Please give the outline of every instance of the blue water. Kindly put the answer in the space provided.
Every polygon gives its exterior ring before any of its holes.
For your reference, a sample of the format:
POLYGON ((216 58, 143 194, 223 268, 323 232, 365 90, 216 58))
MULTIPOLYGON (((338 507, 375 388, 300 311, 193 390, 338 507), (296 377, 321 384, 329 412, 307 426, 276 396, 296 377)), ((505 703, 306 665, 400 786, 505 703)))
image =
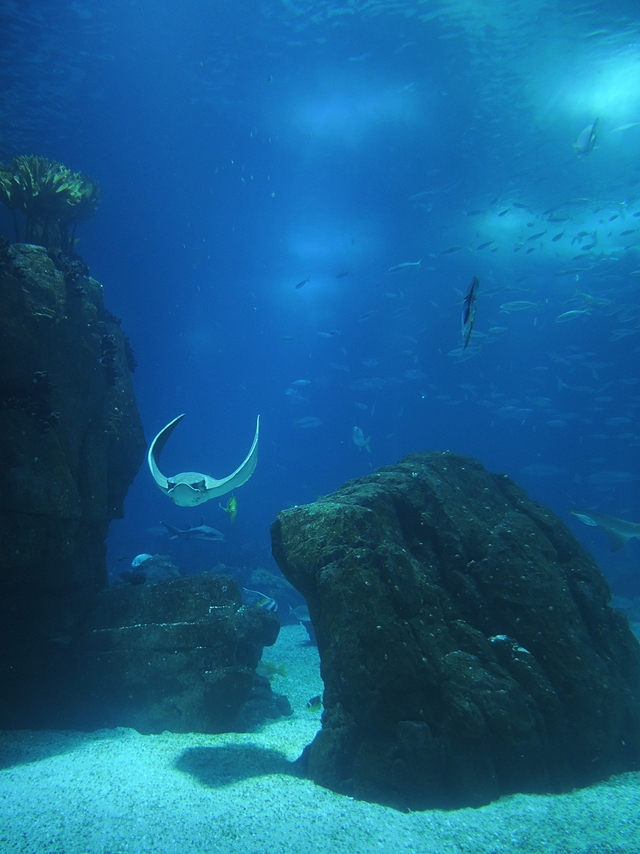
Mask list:
MULTIPOLYGON (((103 197, 96 217, 78 228, 79 251, 105 289, 107 306, 122 319, 139 364, 133 379, 148 441, 177 414, 187 413, 162 456, 165 473, 196 469, 222 478, 235 469, 250 448, 257 413, 262 417, 259 465, 251 480, 237 492, 239 514, 233 527, 215 501, 191 510, 174 507, 157 489, 144 465, 127 498, 125 519, 112 525, 108 564, 113 577, 139 552, 171 554, 188 572, 218 564, 275 566, 269 554, 269 526, 279 509, 309 501, 410 452, 448 449, 479 458, 490 470, 506 472, 561 516, 596 558, 620 595, 640 595, 637 540, 611 555, 605 536, 566 513, 588 509, 640 522, 640 192, 640 15, 634 3, 446 0, 437 3, 364 0, 329 2, 235 0, 15 2, 2 1, 0 160, 24 153, 48 156, 99 180, 103 197), (201 518, 227 535, 225 543, 173 544, 156 530, 161 520, 186 528, 201 518), (480 278, 475 324, 468 348, 462 351, 461 302, 474 274, 480 278), (596 147, 580 157, 571 145, 598 118, 596 147), (371 453, 352 442, 354 425, 370 440, 371 453), (391 266, 420 260, 420 265, 389 274, 391 266)), ((0 212, 1 231, 10 237, 10 219, 0 212)))

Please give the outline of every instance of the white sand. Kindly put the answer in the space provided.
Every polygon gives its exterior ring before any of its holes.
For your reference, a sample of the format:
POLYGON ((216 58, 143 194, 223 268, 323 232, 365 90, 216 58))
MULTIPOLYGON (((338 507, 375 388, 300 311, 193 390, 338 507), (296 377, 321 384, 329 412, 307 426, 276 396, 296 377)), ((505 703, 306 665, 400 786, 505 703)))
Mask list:
POLYGON ((304 709, 307 699, 321 691, 316 649, 300 645, 306 636, 303 627, 285 627, 275 647, 264 652, 266 660, 286 664, 287 676, 274 678, 274 688, 289 696, 295 716, 265 726, 259 733, 212 736, 198 734, 143 736, 132 730, 121 729, 91 733, 20 732, 0 733, 0 854, 122 854, 129 851, 138 854, 276 854, 280 852, 354 854, 368 852, 450 854, 640 854, 640 774, 623 775, 606 784, 562 796, 511 796, 481 809, 444 812, 403 813, 340 796, 287 773, 287 762, 295 759, 317 731, 320 715, 304 709))

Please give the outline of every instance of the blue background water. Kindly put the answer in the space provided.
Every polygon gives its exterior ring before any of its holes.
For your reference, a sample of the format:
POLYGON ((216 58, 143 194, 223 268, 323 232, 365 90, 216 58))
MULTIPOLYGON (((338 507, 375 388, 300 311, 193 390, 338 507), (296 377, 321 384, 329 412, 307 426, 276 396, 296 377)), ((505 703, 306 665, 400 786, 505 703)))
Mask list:
MULTIPOLYGON (((221 477, 231 473, 249 450, 257 413, 262 415, 260 458, 255 475, 237 494, 239 513, 233 528, 215 501, 191 510, 176 508, 155 488, 145 465, 129 493, 125 519, 112 525, 108 565, 115 576, 137 552, 168 552, 190 572, 222 562, 271 566, 268 526, 281 508, 305 502, 414 451, 448 449, 477 457, 490 469, 507 473, 564 518, 624 596, 640 593, 637 540, 611 556, 603 532, 582 525, 566 511, 583 508, 640 521, 639 461, 640 201, 640 16, 633 3, 446 0, 442 2, 266 2, 229 0, 25 2, 2 2, 0 158, 5 162, 19 153, 46 155, 99 179, 103 198, 97 215, 78 229, 80 253, 104 287, 108 308, 121 317, 139 363, 134 382, 148 440, 181 411, 187 414, 163 454, 163 471, 200 470, 221 477), (156 530, 160 519, 185 528, 201 518, 226 533, 225 544, 171 543, 156 530), (481 278, 473 338, 462 353, 461 302, 473 274, 481 278), (581 158, 571 144, 598 117, 597 147, 581 158), (370 455, 351 441, 354 425, 370 438, 370 455), (390 266, 421 259, 421 267, 388 274, 390 266), (296 425, 307 416, 322 422, 313 428, 296 425)), ((2 231, 10 236, 9 218, 2 212, 2 231)))

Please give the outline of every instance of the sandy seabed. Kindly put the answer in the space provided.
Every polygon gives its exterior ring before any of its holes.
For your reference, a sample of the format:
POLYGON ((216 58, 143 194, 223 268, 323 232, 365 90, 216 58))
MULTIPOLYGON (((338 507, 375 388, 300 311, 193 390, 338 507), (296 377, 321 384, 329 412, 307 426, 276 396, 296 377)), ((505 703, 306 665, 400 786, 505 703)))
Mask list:
POLYGON ((210 854, 316 854, 366 854, 370 852, 425 854, 640 854, 640 774, 625 774, 601 785, 559 796, 511 796, 479 809, 406 813, 340 796, 292 774, 291 765, 320 726, 320 714, 305 709, 308 699, 322 690, 317 650, 304 644, 306 633, 301 626, 284 626, 276 645, 265 651, 264 659, 286 666, 287 676, 274 676, 274 689, 289 696, 294 716, 268 724, 256 733, 215 735, 166 733, 146 737, 126 728, 92 733, 23 731, 0 733, 0 854, 210 854))

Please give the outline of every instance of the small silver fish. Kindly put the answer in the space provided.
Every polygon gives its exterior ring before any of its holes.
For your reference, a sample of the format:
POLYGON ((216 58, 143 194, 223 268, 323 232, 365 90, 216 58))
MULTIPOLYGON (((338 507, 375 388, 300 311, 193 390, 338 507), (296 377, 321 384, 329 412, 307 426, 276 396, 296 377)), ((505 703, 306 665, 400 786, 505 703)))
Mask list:
POLYGON ((289 615, 294 617, 301 622, 311 622, 309 610, 307 605, 303 604, 293 608, 289 605, 289 615))
POLYGON ((539 307, 540 304, 524 300, 517 300, 504 303, 500 307, 500 313, 508 313, 516 311, 525 311, 539 307))
POLYGON ((386 273, 395 273, 400 272, 407 269, 414 268, 420 268, 421 264, 421 259, 416 262, 404 262, 393 266, 388 269, 386 273))
POLYGON ((561 323, 573 320, 579 317, 591 313, 588 309, 573 310, 567 311, 559 315, 555 319, 555 323, 561 323))
POLYGON ((131 562, 131 566, 135 568, 140 566, 147 561, 153 559, 153 556, 147 553, 142 553, 133 558, 131 562))
POLYGON ((364 322, 370 319, 375 316, 378 312, 378 310, 373 309, 375 310, 370 310, 364 313, 360 316, 358 317, 358 321, 360 322, 364 322))

